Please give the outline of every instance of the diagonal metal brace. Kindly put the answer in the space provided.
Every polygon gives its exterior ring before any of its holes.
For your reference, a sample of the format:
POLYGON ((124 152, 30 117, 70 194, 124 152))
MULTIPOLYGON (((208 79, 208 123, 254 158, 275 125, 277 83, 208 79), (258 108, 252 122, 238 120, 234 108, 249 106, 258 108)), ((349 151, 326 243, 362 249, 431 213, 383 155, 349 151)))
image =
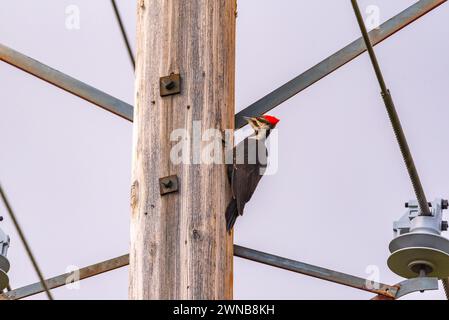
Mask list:
POLYGON ((133 117, 133 107, 130 105, 112 96, 76 79, 65 74, 29 57, 2 44, 0 44, 0 60, 5 62, 62 89, 117 115, 127 120, 132 121, 133 117))
POLYGON ((328 269, 285 258, 243 247, 234 244, 234 255, 238 257, 265 264, 275 267, 294 272, 343 285, 385 296, 391 298, 396 298, 399 287, 375 282, 362 278, 351 275, 328 269))

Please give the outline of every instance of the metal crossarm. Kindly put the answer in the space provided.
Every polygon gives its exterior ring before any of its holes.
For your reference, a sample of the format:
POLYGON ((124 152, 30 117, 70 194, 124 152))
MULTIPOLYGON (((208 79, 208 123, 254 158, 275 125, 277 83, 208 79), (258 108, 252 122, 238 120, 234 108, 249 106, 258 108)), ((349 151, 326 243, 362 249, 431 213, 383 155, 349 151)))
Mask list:
MULTIPOLYGON (((354 59, 366 51, 366 47, 362 37, 361 37, 298 76, 236 114, 235 119, 235 129, 241 128, 247 124, 243 117, 257 116, 267 112, 299 93, 318 81, 354 59)), ((372 30, 369 34, 373 45, 378 44, 419 18, 445 2, 447 0, 420 0, 397 15, 380 25, 379 29, 372 30)))

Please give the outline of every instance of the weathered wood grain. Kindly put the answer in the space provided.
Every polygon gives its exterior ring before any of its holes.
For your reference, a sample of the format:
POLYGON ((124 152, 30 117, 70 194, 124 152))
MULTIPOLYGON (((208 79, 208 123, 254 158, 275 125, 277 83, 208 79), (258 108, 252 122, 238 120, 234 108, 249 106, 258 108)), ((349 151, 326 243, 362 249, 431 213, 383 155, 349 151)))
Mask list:
POLYGON ((130 274, 129 299, 232 299, 232 281, 233 237, 226 233, 224 212, 231 195, 224 164, 184 164, 174 165, 170 160, 170 148, 178 142, 170 142, 170 134, 174 129, 185 128, 192 134, 194 121, 200 121, 202 132, 211 127, 222 130, 234 127, 235 19, 236 2, 227 0, 139 0, 138 4, 137 53, 133 145, 133 167, 132 172, 130 274), (180 72, 182 79, 182 93, 178 95, 161 98, 159 92, 159 77, 180 72), (158 178, 174 174, 179 177, 180 192, 160 196, 158 178))

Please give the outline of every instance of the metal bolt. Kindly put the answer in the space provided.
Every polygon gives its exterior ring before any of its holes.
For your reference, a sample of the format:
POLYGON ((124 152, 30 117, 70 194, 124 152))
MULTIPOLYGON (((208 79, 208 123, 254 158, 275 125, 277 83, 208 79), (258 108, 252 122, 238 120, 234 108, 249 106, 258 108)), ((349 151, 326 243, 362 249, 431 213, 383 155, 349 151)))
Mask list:
POLYGON ((178 191, 178 178, 175 174, 170 176, 164 177, 159 179, 160 190, 160 194, 163 195, 178 191))
MULTIPOLYGON (((405 208, 408 208, 410 206, 409 202, 407 202, 404 204, 405 208)), ((430 202, 428 202, 428 207, 432 207, 432 203, 430 202)), ((443 202, 442 201, 442 206, 443 206, 443 202)), ((447 209, 445 208, 443 207, 444 208, 442 209, 447 209)), ((445 201, 444 199, 443 201, 445 201)))
POLYGON ((164 79, 162 82, 164 86, 167 90, 172 90, 175 86, 175 82, 173 80, 169 79, 164 79))
POLYGON ((174 183, 170 180, 167 182, 162 182, 163 186, 166 188, 171 188, 173 184, 174 183))
POLYGON ((448 209, 449 205, 449 201, 447 200, 442 200, 441 207, 442 205, 442 209, 448 209))
POLYGON ((176 74, 172 73, 171 75, 162 77, 160 79, 160 93, 161 97, 178 94, 181 93, 181 78, 179 74, 176 74))

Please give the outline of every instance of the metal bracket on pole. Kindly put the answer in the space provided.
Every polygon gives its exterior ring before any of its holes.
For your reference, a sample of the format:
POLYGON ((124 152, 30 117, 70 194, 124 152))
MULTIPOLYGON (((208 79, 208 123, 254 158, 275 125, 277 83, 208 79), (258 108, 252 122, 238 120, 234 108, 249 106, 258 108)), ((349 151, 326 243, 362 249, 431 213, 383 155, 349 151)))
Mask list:
POLYGON ((171 175, 173 176, 164 177, 159 179, 160 189, 160 194, 163 195, 170 193, 177 192, 178 190, 178 179, 177 175, 171 175))
POLYGON ((418 278, 408 279, 399 283, 399 289, 397 293, 395 298, 397 299, 408 294, 415 292, 423 292, 429 290, 439 290, 438 282, 438 278, 434 277, 416 277, 418 278))
POLYGON ((177 94, 181 93, 181 78, 179 74, 172 74, 170 75, 165 77, 161 77, 160 80, 160 93, 161 97, 163 97, 177 94))

